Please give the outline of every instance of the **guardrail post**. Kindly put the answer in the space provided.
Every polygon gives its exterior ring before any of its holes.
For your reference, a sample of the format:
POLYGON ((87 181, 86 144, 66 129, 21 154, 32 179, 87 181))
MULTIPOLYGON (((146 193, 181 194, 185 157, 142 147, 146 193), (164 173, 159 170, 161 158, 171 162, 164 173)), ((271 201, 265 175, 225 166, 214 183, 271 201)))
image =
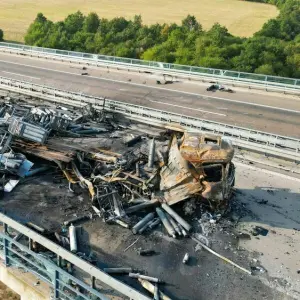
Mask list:
MULTIPOLYGON (((8 266, 9 264, 8 251, 7 246, 8 248, 8 242, 6 238, 4 237, 3 244, 4 260, 5 266, 8 266)), ((2 224, 4 225, 3 229, 4 233, 5 237, 8 231, 8 227, 6 223, 2 224)))
POLYGON ((95 288, 95 277, 93 276, 91 276, 91 286, 94 290, 95 288))
POLYGON ((31 250, 32 252, 33 246, 33 242, 31 238, 29 238, 28 241, 28 246, 29 250, 31 250))
POLYGON ((58 267, 62 267, 61 266, 62 259, 61 256, 57 255, 57 263, 58 267))
POLYGON ((59 299, 59 273, 56 269, 55 271, 54 282, 54 299, 58 299, 57 300, 59 299))

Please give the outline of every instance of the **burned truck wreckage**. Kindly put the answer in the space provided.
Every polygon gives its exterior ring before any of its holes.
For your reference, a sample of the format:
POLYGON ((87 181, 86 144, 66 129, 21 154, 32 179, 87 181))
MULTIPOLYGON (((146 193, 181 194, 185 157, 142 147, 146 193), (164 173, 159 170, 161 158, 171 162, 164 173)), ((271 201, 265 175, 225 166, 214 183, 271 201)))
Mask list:
MULTIPOLYGON (((234 151, 230 140, 221 137, 205 135, 200 133, 178 132, 151 127, 147 130, 127 122, 118 122, 117 116, 103 111, 101 113, 94 111, 92 107, 87 107, 80 110, 60 106, 56 107, 44 105, 38 106, 26 103, 22 104, 3 103, 0 112, 2 136, 1 145, 1 162, 4 173, 11 173, 23 177, 33 172, 33 163, 27 160, 26 155, 35 156, 55 164, 60 168, 70 184, 70 189, 77 184, 89 190, 91 201, 98 213, 106 220, 105 216, 109 213, 108 220, 119 219, 126 215, 126 206, 131 211, 133 204, 164 202, 171 205, 193 198, 201 201, 205 201, 215 208, 228 203, 234 183, 235 175, 234 166, 232 162, 234 151)), ((38 169, 42 172, 46 166, 44 162, 43 167, 38 169)))
MULTIPOLYGON (((4 98, 0 107, 1 161, 0 159, 2 181, 1 192, 2 198, 8 192, 13 194, 13 189, 31 176, 39 176, 51 171, 54 183, 58 176, 63 177, 69 192, 74 193, 78 190, 83 191, 89 199, 91 215, 89 218, 100 218, 108 224, 115 224, 130 229, 134 235, 150 231, 161 223, 164 232, 173 238, 191 236, 194 228, 184 217, 183 206, 189 202, 204 205, 211 212, 224 212, 230 201, 235 181, 235 168, 233 163, 234 149, 229 139, 223 137, 195 132, 185 132, 177 123, 173 126, 157 127, 129 120, 122 115, 105 110, 95 110, 90 104, 80 109, 68 105, 62 106, 47 102, 39 102, 29 99, 19 100, 4 98)), ((56 242, 74 253, 78 253, 77 244, 71 243, 72 224, 86 216, 79 213, 75 219, 62 221, 62 226, 71 226, 69 235, 55 232, 56 242)))

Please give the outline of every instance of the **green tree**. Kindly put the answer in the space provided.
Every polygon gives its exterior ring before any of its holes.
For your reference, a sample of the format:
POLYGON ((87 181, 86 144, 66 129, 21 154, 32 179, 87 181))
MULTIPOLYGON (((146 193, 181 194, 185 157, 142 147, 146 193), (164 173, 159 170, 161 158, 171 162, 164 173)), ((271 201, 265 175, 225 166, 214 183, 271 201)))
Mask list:
POLYGON ((201 32, 202 28, 200 24, 199 24, 194 16, 189 15, 184 19, 182 21, 182 27, 187 30, 190 31, 196 31, 200 30, 201 32))
POLYGON ((158 61, 162 62, 173 63, 175 60, 175 55, 169 50, 171 50, 166 43, 163 43, 163 44, 156 46, 145 51, 143 55, 142 56, 143 59, 147 60, 158 61))
POLYGON ((83 29, 85 32, 92 33, 96 33, 100 24, 100 20, 97 14, 93 12, 91 13, 89 13, 89 14, 85 19, 83 23, 83 29))
POLYGON ((67 33, 72 34, 82 30, 84 21, 85 19, 83 15, 80 11, 77 12, 68 16, 67 17, 64 22, 67 33))
MULTIPOLYGON (((217 23, 205 32, 194 16, 189 15, 183 19, 181 25, 174 24, 163 24, 143 25, 141 15, 136 15, 131 21, 121 17, 109 20, 104 18, 100 19, 96 13, 90 13, 86 17, 79 11, 66 17, 64 21, 54 23, 48 20, 43 14, 39 13, 34 21, 29 27, 25 39, 26 44, 62 49, 66 49, 87 52, 158 61, 215 68, 231 69, 240 71, 262 73, 269 75, 300 77, 300 0, 247 0, 275 4, 281 9, 278 17, 267 22, 252 38, 241 38, 231 35, 225 27, 217 23)), ((3 34, 0 30, 0 40, 3 39, 3 34)))
POLYGON ((269 75, 275 75, 275 72, 272 65, 268 64, 263 64, 265 65, 262 65, 255 69, 255 73, 269 75))
POLYGON ((3 38, 4 34, 2 29, 0 29, 0 41, 3 41, 3 38))
POLYGON ((39 13, 34 21, 29 27, 27 31, 27 33, 25 37, 25 43, 31 45, 40 46, 44 46, 46 42, 49 31, 50 31, 53 24, 52 22, 47 20, 47 18, 41 13, 39 13))

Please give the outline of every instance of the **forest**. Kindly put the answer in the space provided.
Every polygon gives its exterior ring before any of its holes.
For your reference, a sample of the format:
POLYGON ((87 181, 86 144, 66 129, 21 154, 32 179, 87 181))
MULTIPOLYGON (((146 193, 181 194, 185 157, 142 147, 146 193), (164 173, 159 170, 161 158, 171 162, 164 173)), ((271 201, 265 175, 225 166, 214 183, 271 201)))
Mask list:
MULTIPOLYGON (((180 64, 233 70, 289 77, 300 78, 300 0, 254 0, 258 2, 262 2, 276 5, 280 11, 279 16, 266 22, 261 29, 250 38, 242 38, 231 35, 226 28, 217 23, 208 30, 203 30, 200 22, 190 15, 183 19, 181 24, 163 24, 143 25, 141 16, 135 16, 131 21, 122 17, 110 19, 103 18, 92 12, 85 16, 79 11, 66 17, 64 21, 54 22, 48 19, 40 12, 28 29, 25 38, 25 43, 29 45, 109 55, 180 64)), ((0 41, 3 37, 3 33, 0 29, 0 41)))

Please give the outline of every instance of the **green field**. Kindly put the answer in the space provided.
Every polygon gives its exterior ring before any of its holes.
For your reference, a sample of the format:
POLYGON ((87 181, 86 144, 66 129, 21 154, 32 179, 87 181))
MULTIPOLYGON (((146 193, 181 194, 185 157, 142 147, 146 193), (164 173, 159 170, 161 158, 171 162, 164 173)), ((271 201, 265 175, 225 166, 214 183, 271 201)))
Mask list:
POLYGON ((5 31, 5 40, 11 40, 22 41, 25 33, 29 25, 34 19, 37 13, 41 12, 50 19, 56 21, 64 19, 69 14, 79 10, 86 14, 92 11, 96 12, 101 17, 110 18, 120 16, 131 18, 137 14, 141 14, 145 24, 179 22, 188 14, 195 15, 198 20, 203 26, 206 29, 216 22, 226 26, 232 34, 248 37, 260 29, 267 20, 278 15, 277 7, 266 4, 242 1, 240 0, 190 0, 186 1, 178 0, 121 0, 26 0, 0 0, 0 27, 5 31))

